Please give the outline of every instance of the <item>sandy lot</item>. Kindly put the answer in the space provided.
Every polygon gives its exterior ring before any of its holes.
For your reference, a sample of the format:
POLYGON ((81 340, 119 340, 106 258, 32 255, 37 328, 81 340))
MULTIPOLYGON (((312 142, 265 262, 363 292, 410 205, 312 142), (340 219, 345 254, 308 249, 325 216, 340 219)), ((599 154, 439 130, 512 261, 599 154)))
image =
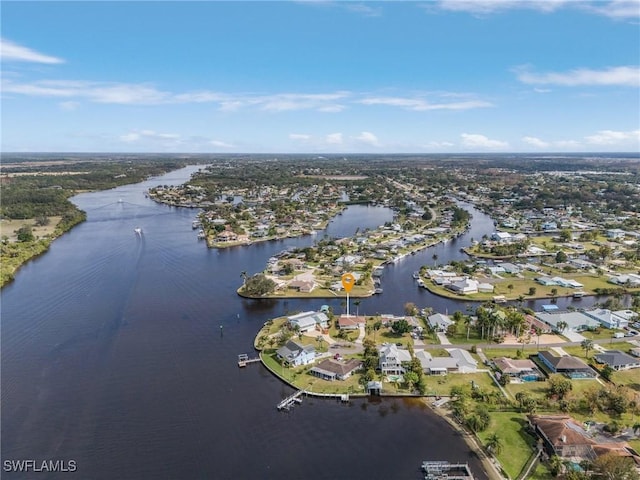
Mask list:
MULTIPOLYGON (((544 334, 540 336, 539 343, 541 345, 564 343, 567 342, 563 338, 557 335, 551 334, 544 334)), ((504 342, 501 343, 504 345, 522 345, 515 336, 511 335, 506 335, 504 342)), ((538 337, 533 334, 526 345, 534 345, 538 344, 538 337)))
POLYGON ((16 241, 16 236, 15 232, 24 225, 29 225, 33 228, 33 232, 36 237, 41 237, 53 233, 54 230, 61 218, 60 216, 49 217, 50 221, 49 225, 45 226, 35 227, 35 219, 12 220, 4 219, 0 220, 0 236, 6 235, 9 239, 12 242, 16 241))

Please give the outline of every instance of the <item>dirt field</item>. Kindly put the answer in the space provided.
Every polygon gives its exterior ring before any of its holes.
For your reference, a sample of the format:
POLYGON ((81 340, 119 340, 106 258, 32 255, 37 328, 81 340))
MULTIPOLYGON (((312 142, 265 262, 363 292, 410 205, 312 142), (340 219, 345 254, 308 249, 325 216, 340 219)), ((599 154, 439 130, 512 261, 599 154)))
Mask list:
POLYGON ((60 216, 49 217, 50 221, 49 225, 45 226, 34 227, 35 219, 11 220, 4 219, 0 220, 0 236, 7 236, 11 242, 16 241, 16 231, 24 225, 30 225, 33 229, 34 236, 41 237, 53 233, 54 230, 61 218, 60 216))
MULTIPOLYGON (((557 335, 549 334, 544 334, 540 336, 539 343, 540 345, 555 344, 567 342, 563 338, 557 335)), ((506 335, 504 340, 503 345, 522 345, 515 336, 511 335, 506 335)), ((538 339, 536 335, 532 335, 527 345, 534 345, 538 344, 538 339)))

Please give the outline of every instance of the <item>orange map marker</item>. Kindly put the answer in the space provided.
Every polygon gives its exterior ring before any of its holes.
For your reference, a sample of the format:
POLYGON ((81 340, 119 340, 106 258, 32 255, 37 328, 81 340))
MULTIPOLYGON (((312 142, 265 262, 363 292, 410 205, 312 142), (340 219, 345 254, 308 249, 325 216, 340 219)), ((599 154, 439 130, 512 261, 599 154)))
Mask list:
POLYGON ((343 287, 347 293, 348 294, 351 290, 356 280, 353 274, 349 273, 344 273, 341 278, 343 287))

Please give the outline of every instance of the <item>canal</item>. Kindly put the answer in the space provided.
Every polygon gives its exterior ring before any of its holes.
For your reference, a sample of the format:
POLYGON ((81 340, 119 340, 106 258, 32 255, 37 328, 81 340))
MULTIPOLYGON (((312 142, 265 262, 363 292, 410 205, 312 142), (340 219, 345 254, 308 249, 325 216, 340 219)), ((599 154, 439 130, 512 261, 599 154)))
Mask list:
MULTIPOLYGON (((251 352, 254 335, 266 320, 289 311, 319 308, 320 300, 256 301, 239 298, 235 292, 241 281, 240 273, 261 271, 269 257, 287 247, 311 245, 313 236, 222 250, 207 249, 190 227, 196 211, 156 204, 143 195, 150 186, 184 183, 198 167, 189 167, 137 184, 77 196, 72 200, 89 215, 87 221, 54 242, 46 254, 22 267, 14 282, 2 290, 1 356, 2 460, 30 459, 76 461, 78 478, 107 479, 205 478, 322 479, 421 478, 419 468, 423 460, 469 461, 480 479, 484 478, 475 455, 469 451, 461 438, 419 401, 392 399, 355 400, 347 406, 330 401, 309 399, 286 415, 276 411, 275 405, 292 391, 260 365, 237 369, 237 354, 251 352)), ((402 313, 404 303, 409 301, 441 311, 461 308, 458 303, 436 297, 415 285, 410 274, 438 254, 438 263, 461 257, 460 247, 492 230, 491 218, 472 208, 473 224, 464 237, 408 257, 386 269, 383 279, 384 294, 364 300, 360 312, 402 313)), ((356 228, 374 228, 393 217, 388 209, 353 205, 329 225, 326 234, 338 237, 352 235, 356 228)), ((5 473, 7 478, 63 478, 69 474, 5 473)))

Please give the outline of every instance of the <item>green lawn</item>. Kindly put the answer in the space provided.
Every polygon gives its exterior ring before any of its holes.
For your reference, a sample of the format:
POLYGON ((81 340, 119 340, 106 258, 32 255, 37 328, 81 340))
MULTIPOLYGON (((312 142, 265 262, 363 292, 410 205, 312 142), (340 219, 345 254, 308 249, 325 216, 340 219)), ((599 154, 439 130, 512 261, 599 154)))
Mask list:
POLYGON ((487 437, 493 433, 496 433, 500 439, 502 444, 502 450, 497 457, 504 469, 511 478, 516 478, 523 468, 533 452, 533 446, 536 440, 524 430, 527 422, 523 414, 511 412, 490 412, 491 423, 488 429, 477 434, 483 444, 486 444, 487 437))
POLYGON ((427 395, 436 395, 449 396, 451 387, 455 385, 470 386, 472 381, 482 389, 488 391, 497 390, 497 388, 487 373, 482 372, 471 374, 451 374, 443 376, 430 376, 426 375, 423 377, 425 381, 427 395))

